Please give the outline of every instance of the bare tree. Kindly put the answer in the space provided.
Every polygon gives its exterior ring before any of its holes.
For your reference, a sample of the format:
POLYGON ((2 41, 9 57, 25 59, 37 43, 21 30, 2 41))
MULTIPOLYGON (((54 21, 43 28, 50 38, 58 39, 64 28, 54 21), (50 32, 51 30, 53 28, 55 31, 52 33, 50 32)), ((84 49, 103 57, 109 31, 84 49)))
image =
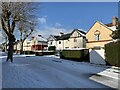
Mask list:
MULTIPOLYGON (((8 52, 7 60, 10 59, 11 59, 11 63, 13 60, 13 47, 15 40, 15 38, 13 34, 17 23, 21 21, 22 22, 30 22, 31 19, 29 18, 33 18, 34 14, 33 16, 34 13, 33 12, 35 9, 36 8, 32 6, 34 6, 33 3, 25 2, 2 2, 1 9, 2 9, 2 13, 0 15, 1 19, 1 23, 3 31, 5 32, 8 38, 8 43, 9 41, 8 47, 9 45, 8 52)), ((31 30, 33 30, 32 28, 31 30)))
POLYGON ((3 48, 6 53, 7 49, 7 46, 8 38, 4 31, 1 31, 2 37, 1 35, 3 46, 4 44, 4 48, 3 48))
POLYGON ((20 32, 20 39, 21 47, 20 50, 21 48, 20 53, 21 55, 23 52, 23 44, 26 39, 31 35, 34 30, 35 24, 36 26, 35 20, 32 20, 29 22, 20 21, 18 24, 18 28, 20 32))

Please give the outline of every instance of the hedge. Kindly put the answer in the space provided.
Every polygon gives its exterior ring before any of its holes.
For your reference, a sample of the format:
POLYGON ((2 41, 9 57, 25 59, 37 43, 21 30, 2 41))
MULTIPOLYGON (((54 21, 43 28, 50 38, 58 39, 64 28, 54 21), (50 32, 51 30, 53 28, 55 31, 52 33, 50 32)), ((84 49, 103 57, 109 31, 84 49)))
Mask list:
POLYGON ((116 41, 118 42, 112 42, 105 45, 105 58, 107 63, 114 66, 119 66, 120 68, 120 41, 116 41))
POLYGON ((73 60, 80 61, 89 61, 89 50, 87 49, 84 49, 80 50, 62 50, 60 54, 60 58, 65 59, 73 60))
POLYGON ((53 52, 48 52, 50 51, 46 52, 48 51, 43 52, 45 51, 41 52, 35 52, 36 57, 37 56, 50 55, 54 55, 55 54, 54 50, 53 52))
POLYGON ((56 49, 56 47, 55 46, 51 46, 47 49, 50 51, 52 50, 55 51, 56 49))
POLYGON ((35 52, 31 51, 23 51, 23 54, 29 55, 30 54, 35 54, 35 52))

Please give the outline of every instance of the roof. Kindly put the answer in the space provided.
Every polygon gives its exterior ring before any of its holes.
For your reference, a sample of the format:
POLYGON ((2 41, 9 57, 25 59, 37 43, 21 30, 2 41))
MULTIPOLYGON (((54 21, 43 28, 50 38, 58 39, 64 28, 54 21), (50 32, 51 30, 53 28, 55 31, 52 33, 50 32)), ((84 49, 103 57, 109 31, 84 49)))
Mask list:
POLYGON ((61 36, 58 36, 52 35, 54 39, 58 40, 57 39, 61 36))
POLYGON ((95 24, 98 23, 112 31, 114 31, 107 26, 101 22, 99 21, 98 21, 94 22, 94 23, 87 32, 88 33, 95 24))
MULTIPOLYGON (((115 26, 111 23, 107 23, 109 24, 104 24, 109 27, 115 26)), ((118 23, 119 27, 120 25, 120 20, 118 23)))
POLYGON ((46 39, 49 41, 54 40, 58 40, 56 39, 60 36, 53 35, 50 35, 49 38, 46 39))
POLYGON ((80 29, 73 29, 76 30, 83 34, 87 34, 85 32, 80 29))
POLYGON ((39 41, 43 42, 47 42, 47 40, 41 36, 37 36, 36 39, 39 41))
POLYGON ((64 34, 58 37, 57 40, 64 40, 69 39, 72 33, 67 33, 69 34, 64 34))
POLYGON ((84 38, 86 34, 86 33, 79 29, 75 29, 70 33, 64 34, 60 36, 58 36, 50 35, 56 40, 65 40, 69 39, 71 35, 72 35, 74 31, 78 31, 84 38))
POLYGON ((77 31, 84 37, 86 37, 86 33, 80 29, 74 29, 72 33, 75 31, 77 31))

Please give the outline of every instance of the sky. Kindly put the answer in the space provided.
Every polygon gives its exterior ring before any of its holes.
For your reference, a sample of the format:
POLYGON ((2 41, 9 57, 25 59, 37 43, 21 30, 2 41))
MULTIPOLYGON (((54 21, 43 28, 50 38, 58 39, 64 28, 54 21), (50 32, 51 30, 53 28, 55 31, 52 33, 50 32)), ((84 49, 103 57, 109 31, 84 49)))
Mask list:
MULTIPOLYGON (((34 32, 32 36, 38 35, 38 34, 43 36, 44 38, 48 38, 51 34, 55 35, 59 35, 60 32, 67 33, 73 32, 71 31, 74 29, 80 29, 84 31, 85 32, 87 32, 92 26, 96 21, 100 21, 105 24, 110 23, 111 23, 113 15, 118 17, 118 2, 35 2, 37 9, 34 13, 36 16, 37 20, 37 24, 34 32)), ((15 30, 14 34, 16 35, 16 40, 20 39, 19 38, 19 34, 18 30, 15 30)))
POLYGON ((37 19, 38 20, 36 28, 36 33, 39 34, 43 35, 43 37, 47 38, 50 34, 54 34, 56 35, 60 33, 60 32, 67 33, 72 32, 73 29, 80 29, 86 32, 90 29, 90 28, 96 21, 100 21, 105 24, 110 23, 111 23, 113 15, 118 17, 118 3, 116 2, 41 2, 43 3, 37 2, 36 4, 38 5, 38 9, 36 13, 37 19))

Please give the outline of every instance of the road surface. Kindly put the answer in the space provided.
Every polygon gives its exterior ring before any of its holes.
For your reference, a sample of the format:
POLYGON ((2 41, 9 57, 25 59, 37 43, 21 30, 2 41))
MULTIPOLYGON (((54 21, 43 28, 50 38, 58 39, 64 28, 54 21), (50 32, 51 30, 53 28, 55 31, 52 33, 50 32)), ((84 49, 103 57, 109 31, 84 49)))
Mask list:
POLYGON ((111 88, 117 88, 118 86, 117 81, 116 79, 112 79, 99 75, 96 74, 107 69, 107 67, 103 66, 86 63, 66 60, 61 59, 47 56, 33 56, 27 57, 23 56, 25 57, 14 57, 14 63, 6 62, 5 61, 6 58, 3 58, 2 61, 2 87, 5 88, 105 88, 109 90, 111 88))

